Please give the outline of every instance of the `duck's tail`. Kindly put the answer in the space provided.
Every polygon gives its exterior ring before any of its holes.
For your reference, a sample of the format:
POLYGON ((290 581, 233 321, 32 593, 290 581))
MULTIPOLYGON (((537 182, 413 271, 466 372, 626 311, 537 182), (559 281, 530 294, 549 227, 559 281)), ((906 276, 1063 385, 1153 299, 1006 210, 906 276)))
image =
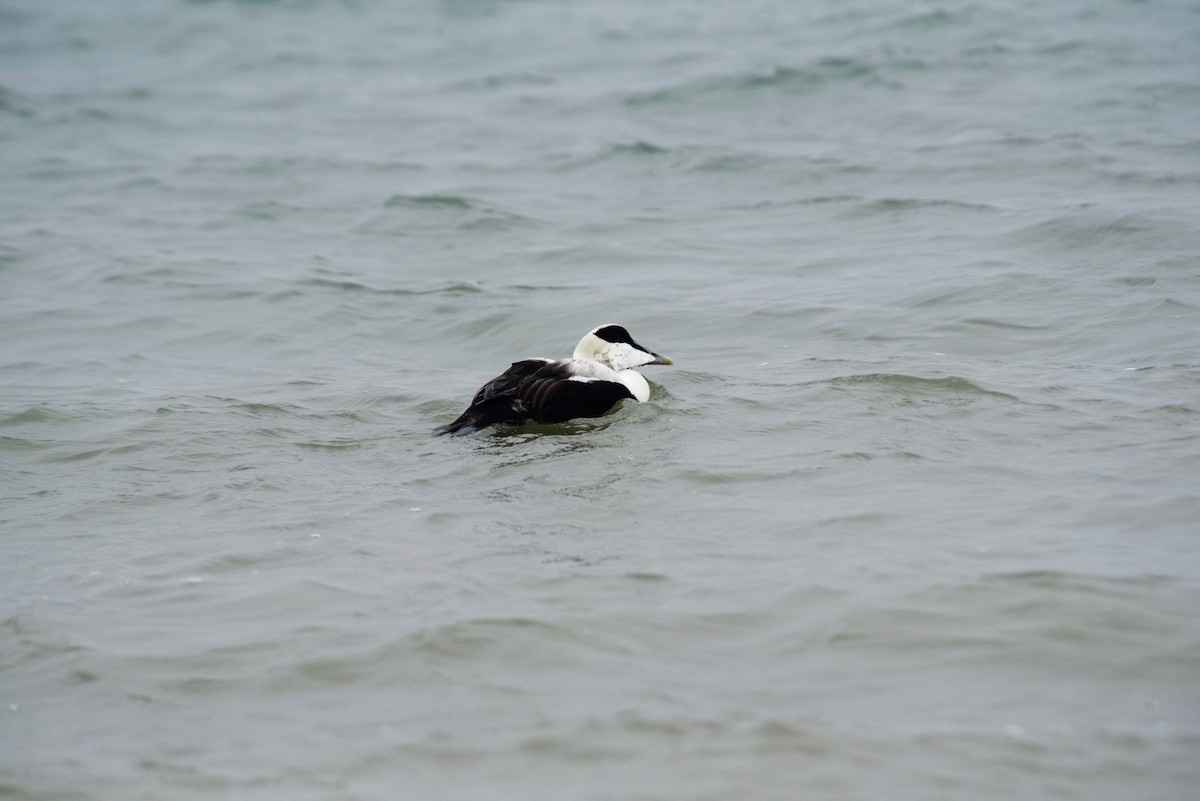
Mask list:
POLYGON ((501 397, 486 400, 471 406, 459 417, 448 425, 434 429, 432 433, 435 437, 450 434, 457 436, 465 436, 495 424, 521 424, 529 418, 520 399, 509 397, 501 397))

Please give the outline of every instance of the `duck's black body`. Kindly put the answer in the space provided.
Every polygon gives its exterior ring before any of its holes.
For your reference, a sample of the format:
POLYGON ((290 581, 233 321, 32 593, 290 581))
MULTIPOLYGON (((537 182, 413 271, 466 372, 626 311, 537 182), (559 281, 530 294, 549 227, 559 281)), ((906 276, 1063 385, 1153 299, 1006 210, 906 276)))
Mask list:
POLYGON ((529 421, 555 423, 577 418, 602 416, 624 399, 644 401, 649 398, 649 385, 640 374, 631 369, 628 365, 671 364, 670 360, 650 352, 633 342, 626 330, 620 326, 606 325, 593 330, 580 343, 573 358, 555 361, 538 358, 515 361, 508 370, 484 384, 475 394, 468 409, 449 425, 434 430, 434 435, 466 435, 495 424, 521 424, 529 421))
POLYGON ((530 421, 555 423, 581 417, 598 417, 609 411, 617 402, 634 396, 626 386, 620 383, 595 379, 581 379, 572 373, 570 360, 555 361, 530 359, 516 362, 505 372, 488 382, 478 390, 467 410, 456 421, 434 431, 435 435, 451 434, 466 435, 495 424, 520 424, 530 421))

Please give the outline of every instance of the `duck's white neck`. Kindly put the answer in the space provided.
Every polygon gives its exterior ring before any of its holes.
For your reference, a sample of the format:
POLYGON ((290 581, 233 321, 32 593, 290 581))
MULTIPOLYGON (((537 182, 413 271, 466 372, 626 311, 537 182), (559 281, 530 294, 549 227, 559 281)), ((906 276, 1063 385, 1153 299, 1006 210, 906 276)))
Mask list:
POLYGON ((571 361, 571 373, 576 376, 620 383, 627 387, 631 393, 638 402, 646 402, 650 395, 650 389, 648 381, 637 371, 630 369, 615 370, 608 365, 594 359, 574 357, 571 361))
POLYGON ((638 402, 641 403, 648 401, 650 394, 650 387, 648 381, 639 373, 631 369, 621 370, 616 372, 617 380, 628 388, 638 402))

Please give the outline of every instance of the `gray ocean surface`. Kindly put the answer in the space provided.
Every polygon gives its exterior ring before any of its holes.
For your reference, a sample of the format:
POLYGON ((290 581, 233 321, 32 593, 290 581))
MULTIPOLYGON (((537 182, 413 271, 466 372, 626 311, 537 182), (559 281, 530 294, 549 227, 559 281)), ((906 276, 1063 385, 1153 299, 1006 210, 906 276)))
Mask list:
POLYGON ((484 799, 491 801, 806 799, 1197 799, 1200 778, 1200 5, 1182 0, 678 2, 5 0, 0 5, 0 797, 19 799, 484 799), (433 439, 482 383, 520 356, 566 356, 589 328, 616 321, 677 366, 647 368, 654 395, 599 419, 433 439))

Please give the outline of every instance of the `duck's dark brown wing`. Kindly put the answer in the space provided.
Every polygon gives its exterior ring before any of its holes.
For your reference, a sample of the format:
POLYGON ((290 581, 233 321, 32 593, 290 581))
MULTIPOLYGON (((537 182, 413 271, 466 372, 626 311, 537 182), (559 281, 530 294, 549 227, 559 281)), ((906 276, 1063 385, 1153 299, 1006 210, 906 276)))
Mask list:
POLYGON ((550 359, 532 358, 515 362, 503 373, 484 384, 476 393, 471 402, 472 406, 494 398, 509 395, 516 391, 521 383, 543 368, 552 363, 550 359))
POLYGON ((598 417, 604 415, 619 401, 634 397, 626 386, 619 383, 596 379, 582 379, 543 374, 548 371, 540 371, 520 385, 519 396, 531 419, 547 423, 555 423, 583 417, 598 417))
POLYGON ((497 423, 520 424, 530 420, 550 423, 561 422, 579 417, 596 417, 605 414, 619 401, 633 396, 625 385, 615 382, 576 376, 570 360, 556 361, 530 359, 514 363, 506 372, 483 385, 477 392, 467 410, 455 421, 434 431, 435 435, 453 434, 466 435, 497 423))

